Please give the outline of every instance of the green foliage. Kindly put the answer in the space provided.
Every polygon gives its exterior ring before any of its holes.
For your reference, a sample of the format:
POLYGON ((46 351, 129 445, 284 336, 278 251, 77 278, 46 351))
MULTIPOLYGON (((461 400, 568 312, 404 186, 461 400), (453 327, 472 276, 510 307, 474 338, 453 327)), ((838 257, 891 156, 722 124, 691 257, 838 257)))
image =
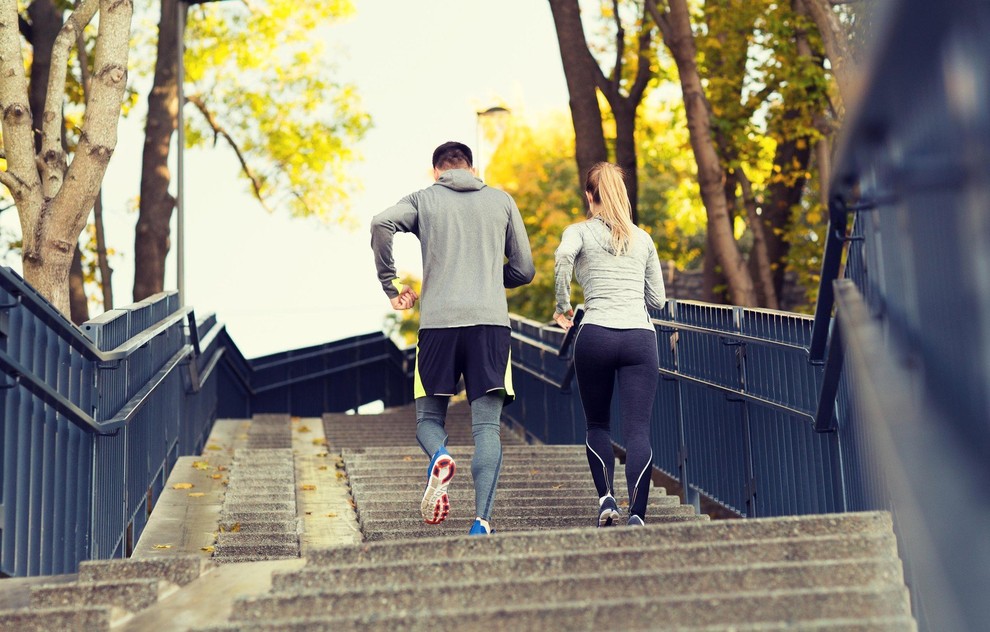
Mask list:
MULTIPOLYGON (((353 147, 370 126, 370 118, 362 111, 354 86, 333 80, 334 70, 325 56, 326 26, 354 11, 349 0, 309 3, 300 3, 289 0, 259 0, 246 6, 239 3, 212 3, 191 8, 187 22, 186 51, 187 94, 198 96, 237 143, 268 207, 284 208, 296 216, 313 215, 336 221, 346 220, 346 201, 353 188, 353 179, 347 176, 346 166, 357 157, 353 147)), ((189 113, 188 145, 197 146, 215 140, 214 130, 202 117, 189 113)))

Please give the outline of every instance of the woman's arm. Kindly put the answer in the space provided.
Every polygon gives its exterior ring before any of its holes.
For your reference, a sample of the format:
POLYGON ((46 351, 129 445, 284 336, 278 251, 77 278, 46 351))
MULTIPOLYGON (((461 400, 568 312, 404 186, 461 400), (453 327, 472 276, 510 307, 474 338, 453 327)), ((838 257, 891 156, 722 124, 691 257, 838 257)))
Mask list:
POLYGON ((582 247, 582 239, 578 229, 576 225, 567 228, 563 233, 560 245, 555 252, 555 295, 556 299, 555 314, 568 314, 572 312, 572 307, 570 301, 570 288, 574 262, 582 247))

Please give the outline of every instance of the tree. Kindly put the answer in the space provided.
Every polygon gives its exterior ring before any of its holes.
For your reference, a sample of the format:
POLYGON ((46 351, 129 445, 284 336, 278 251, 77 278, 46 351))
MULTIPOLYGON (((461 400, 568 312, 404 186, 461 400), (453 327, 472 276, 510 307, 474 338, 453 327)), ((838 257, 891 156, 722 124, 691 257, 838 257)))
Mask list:
POLYGON ((577 148, 579 187, 591 164, 607 159, 607 152, 597 153, 606 146, 595 86, 605 98, 615 122, 614 161, 624 170, 634 223, 638 223, 638 164, 636 154, 635 128, 638 108, 654 75, 653 52, 653 25, 641 3, 625 3, 615 0, 603 5, 602 18, 609 21, 610 33, 598 40, 612 39, 610 46, 601 46, 602 56, 610 53, 614 56, 611 71, 606 75, 599 65, 585 36, 578 0, 550 0, 570 96, 577 148), (637 18, 633 23, 623 19, 623 6, 636 12, 637 18))
MULTIPOLYGON (((294 215, 316 215, 332 221, 345 219, 345 201, 350 191, 344 167, 355 157, 351 146, 369 128, 369 117, 360 111, 353 87, 333 82, 321 56, 324 38, 319 28, 353 10, 348 0, 319 3, 299 3, 288 0, 268 0, 259 3, 201 5, 190 17, 186 35, 187 100, 199 114, 187 119, 187 146, 225 141, 239 159, 249 191, 268 209, 282 208, 294 215), (271 86, 281 86, 276 99, 272 97, 271 86)), ((159 37, 154 83, 148 101, 149 107, 143 161, 139 217, 136 229, 134 300, 138 300, 163 289, 165 258, 169 249, 169 225, 175 201, 168 191, 171 178, 168 167, 171 138, 176 129, 177 99, 177 55, 175 37, 159 37)), ((176 0, 163 0, 159 34, 175 34, 176 0)))
POLYGON ((667 11, 661 11, 655 0, 645 0, 647 8, 660 28, 664 43, 675 60, 681 84, 692 150, 697 164, 697 176, 701 196, 707 211, 709 240, 707 256, 714 256, 726 278, 730 299, 735 305, 756 306, 758 302, 753 281, 733 233, 733 226, 723 186, 724 167, 715 145, 710 105, 705 94, 696 58, 697 50, 686 0, 667 0, 667 11))
POLYGON ((132 9, 131 0, 81 0, 61 27, 52 47, 51 63, 43 109, 40 148, 36 148, 33 128, 33 116, 18 25, 17 5, 13 2, 0 2, 0 104, 6 166, 0 173, 0 180, 8 189, 17 207, 23 237, 22 258, 25 279, 65 314, 69 313, 69 273, 77 242, 95 200, 117 139, 117 127, 126 88, 128 49, 132 9), (70 164, 63 140, 63 107, 70 49, 98 10, 101 16, 93 58, 94 69, 90 98, 87 103, 75 153, 70 164))

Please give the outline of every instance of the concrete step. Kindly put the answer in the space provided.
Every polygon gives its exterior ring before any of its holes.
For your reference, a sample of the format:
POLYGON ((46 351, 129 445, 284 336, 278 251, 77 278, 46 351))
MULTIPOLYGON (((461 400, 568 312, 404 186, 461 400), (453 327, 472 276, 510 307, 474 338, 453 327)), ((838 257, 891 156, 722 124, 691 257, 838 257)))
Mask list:
MULTIPOLYGON (((582 509, 569 511, 556 508, 552 511, 536 510, 530 513, 523 513, 512 507, 497 507, 492 516, 492 523, 499 529, 523 530, 529 525, 541 528, 564 528, 572 526, 597 526, 598 513, 586 507, 582 509)), ((418 527, 424 523, 418 513, 394 511, 390 514, 359 514, 363 526, 384 530, 418 527)), ((693 506, 687 505, 677 505, 662 507, 651 507, 652 511, 647 511, 646 518, 649 523, 671 516, 685 516, 698 517, 693 506)), ((446 519, 459 528, 463 524, 469 529, 475 518, 474 514, 459 516, 455 514, 446 519)), ((457 513, 468 513, 463 508, 457 513)), ((629 518, 623 513, 622 518, 629 518)))
MULTIPOLYGON (((564 490, 588 490, 591 485, 591 481, 570 479, 547 480, 538 480, 510 479, 504 480, 500 478, 498 484, 498 493, 507 490, 532 490, 541 491, 564 490)), ((351 486, 354 497, 359 498, 358 494, 366 490, 386 489, 396 492, 412 491, 419 490, 421 496, 425 487, 425 476, 421 480, 403 479, 391 481, 386 486, 381 483, 364 480, 352 481, 351 486)), ((455 476, 449 488, 456 490, 460 488, 468 489, 473 487, 472 481, 468 478, 455 476)))
POLYGON ((79 568, 79 582, 93 582, 136 579, 161 579, 182 586, 196 579, 209 568, 209 562, 198 556, 179 556, 145 559, 125 559, 82 561, 79 568))
MULTIPOLYGON (((523 445, 503 445, 503 459, 511 456, 526 457, 536 459, 551 459, 564 456, 579 457, 586 460, 586 447, 582 445, 523 445)), ((425 458, 424 451, 414 442, 406 446, 382 446, 345 448, 340 451, 345 459, 359 457, 372 458, 386 458, 411 456, 415 458, 425 458)), ((459 455, 473 456, 474 449, 473 445, 458 447, 455 458, 459 455)))
POLYGON ((237 619, 288 618, 299 612, 316 611, 331 602, 335 611, 367 611, 372 604, 376 612, 383 614, 426 609, 441 602, 444 608, 469 609, 477 605, 481 594, 486 603, 520 604, 546 604, 551 594, 554 604, 595 599, 622 599, 632 595, 714 595, 744 592, 856 587, 874 589, 894 586, 903 580, 900 561, 888 559, 862 560, 760 564, 742 567, 729 566, 672 570, 642 567, 637 570, 617 571, 606 565, 588 574, 565 573, 546 576, 478 575, 467 581, 455 581, 442 575, 435 576, 432 583, 390 583, 391 577, 385 576, 375 584, 331 588, 280 581, 277 594, 242 600, 235 610, 237 619))
MULTIPOLYGON (((362 532, 367 542, 459 536, 467 534, 474 517, 468 519, 449 519, 438 525, 429 525, 421 522, 407 527, 383 528, 376 524, 362 525, 362 532)), ((491 523, 497 533, 504 534, 515 532, 537 532, 544 533, 563 529, 572 530, 576 529, 597 530, 595 525, 588 524, 586 520, 580 522, 576 520, 569 524, 554 524, 527 518, 523 520, 503 520, 491 523)), ((664 524, 688 522, 708 522, 708 515, 691 515, 677 516, 662 515, 651 518, 650 524, 664 524)))
POLYGON ((432 630, 447 628, 468 629, 498 629, 541 632, 560 628, 592 630, 610 629, 620 623, 624 629, 655 629, 659 621, 666 627, 714 625, 733 626, 742 624, 814 621, 841 611, 846 618, 904 616, 909 614, 907 591, 902 586, 872 590, 856 589, 820 589, 738 593, 723 595, 636 597, 623 599, 578 601, 559 604, 490 605, 468 609, 438 608, 436 603, 425 604, 422 610, 383 615, 376 612, 337 611, 333 604, 324 604, 326 614, 308 619, 273 621, 243 620, 226 629, 255 630, 312 630, 372 628, 379 629, 432 630))
MULTIPOLYGON (((875 617, 858 619, 838 618, 821 619, 796 623, 784 622, 771 622, 736 626, 732 626, 733 632, 779 632, 783 631, 794 632, 914 632, 918 629, 915 620, 909 616, 891 616, 887 617, 875 617)), ((679 627, 672 632, 727 632, 724 625, 718 626, 688 627, 679 627)))
MULTIPOLYGON (((505 499, 500 492, 496 497, 495 511, 519 510, 520 514, 530 515, 535 512, 545 511, 574 510, 584 511, 590 515, 597 515, 598 501, 594 494, 589 494, 582 497, 568 496, 549 498, 537 496, 518 496, 510 500, 505 499)), ((418 496, 409 495, 406 499, 397 499, 391 502, 384 500, 373 501, 361 499, 357 504, 357 512, 362 515, 394 515, 399 512, 408 510, 410 504, 417 510, 423 493, 418 496)), ((648 507, 665 507, 682 506, 679 497, 651 494, 648 507)))
POLYGON ((285 521, 294 519, 297 516, 295 510, 287 511, 274 511, 270 512, 260 511, 241 511, 235 507, 230 510, 225 509, 221 511, 219 520, 224 523, 230 523, 239 522, 243 523, 267 521, 285 521))
POLYGON ((254 560, 282 559, 299 557, 299 549, 298 542, 282 543, 266 542, 259 538, 241 541, 232 537, 225 539, 223 543, 215 543, 214 554, 214 559, 218 561, 222 558, 244 558, 249 556, 254 560))
MULTIPOLYGON (((596 506, 599 500, 592 486, 581 488, 556 488, 549 486, 540 488, 506 489, 499 486, 496 495, 496 504, 509 504, 523 501, 548 505, 558 502, 580 501, 589 506, 596 506)), ((422 498, 425 486, 422 481, 419 487, 410 487, 400 490, 381 488, 361 488, 359 493, 354 494, 356 504, 394 501, 396 504, 412 502, 418 505, 422 498)), ((473 499, 473 489, 455 484, 452 490, 456 497, 462 496, 467 499, 473 499)), ((660 498, 670 498, 679 500, 678 496, 667 496, 663 488, 653 488, 650 492, 650 502, 660 498)), ((628 504, 624 499, 618 498, 619 504, 628 504)))
POLYGON ((55 608, 37 608, 0 611, 0 630, 14 632, 85 631, 90 632, 109 630, 111 622, 110 608, 82 606, 55 608))
POLYGON ((31 590, 31 606, 38 608, 61 608, 73 606, 88 607, 96 605, 113 607, 130 612, 136 612, 151 605, 159 599, 160 579, 133 579, 34 586, 31 590))
POLYGON ((299 535, 295 533, 281 533, 251 534, 241 533, 218 533, 216 540, 216 545, 260 545, 267 544, 290 545, 298 546, 299 540, 299 535))
POLYGON ((450 582, 468 582, 483 578, 512 577, 550 577, 567 574, 592 574, 604 568, 619 572, 651 568, 668 571, 714 567, 742 567, 747 565, 866 559, 882 559, 896 561, 896 546, 892 536, 856 536, 848 542, 840 536, 826 536, 769 540, 747 540, 734 542, 666 545, 659 543, 636 547, 562 551, 541 555, 536 552, 486 556, 385 561, 376 560, 344 565, 327 563, 316 551, 307 556, 307 566, 285 577, 275 574, 272 587, 281 591, 283 586, 299 585, 304 588, 324 588, 335 585, 341 587, 390 584, 431 584, 442 578, 450 582))
POLYGON ((288 501, 276 502, 256 502, 227 497, 224 503, 224 509, 239 512, 290 512, 295 514, 296 510, 295 502, 288 501))
POLYGON ((245 534, 274 533, 296 533, 297 529, 297 522, 295 519, 291 520, 281 520, 277 518, 273 520, 229 521, 220 520, 219 527, 221 532, 233 532, 245 534))
POLYGON ((563 551, 649 546, 661 542, 668 544, 719 543, 770 539, 833 536, 852 538, 859 536, 874 536, 893 537, 890 514, 885 512, 863 512, 857 513, 802 516, 777 518, 691 522, 683 524, 649 524, 640 528, 578 529, 559 530, 549 539, 545 533, 506 533, 487 538, 463 536, 434 538, 427 542, 385 542, 367 543, 360 547, 341 547, 311 551, 308 556, 311 563, 348 564, 406 560, 428 560, 438 558, 453 558, 558 552, 563 551))

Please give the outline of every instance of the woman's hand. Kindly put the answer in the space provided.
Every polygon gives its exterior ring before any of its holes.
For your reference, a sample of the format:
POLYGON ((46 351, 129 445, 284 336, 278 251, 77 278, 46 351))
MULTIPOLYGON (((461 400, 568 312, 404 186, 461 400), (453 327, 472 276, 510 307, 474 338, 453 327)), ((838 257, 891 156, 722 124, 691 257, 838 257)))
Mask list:
POLYGON ((390 299, 391 304, 394 310, 399 311, 410 309, 415 305, 418 295, 411 286, 403 286, 401 293, 397 297, 390 299))
POLYGON ((572 318, 573 320, 573 310, 568 310, 568 313, 556 313, 553 315, 553 319, 566 333, 573 325, 572 318))

